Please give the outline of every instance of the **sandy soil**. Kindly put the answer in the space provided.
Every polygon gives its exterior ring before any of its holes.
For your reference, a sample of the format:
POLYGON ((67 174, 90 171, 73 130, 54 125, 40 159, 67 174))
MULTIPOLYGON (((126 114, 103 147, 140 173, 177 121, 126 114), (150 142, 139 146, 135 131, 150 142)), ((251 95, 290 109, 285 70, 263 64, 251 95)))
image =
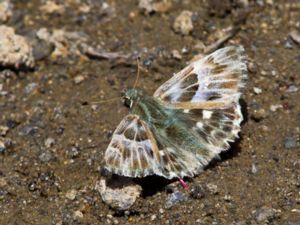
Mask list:
POLYGON ((45 6, 45 1, 14 1, 13 15, 5 24, 14 28, 16 32, 32 41, 37 31, 44 27, 50 34, 58 28, 65 32, 60 39, 38 43, 35 69, 1 68, 0 77, 0 160, 0 224, 221 224, 277 224, 300 225, 300 103, 300 45, 288 35, 294 30, 300 30, 300 4, 297 0, 217 1, 171 0, 171 8, 163 7, 147 16, 138 5, 138 1, 111 0, 107 1, 57 1, 56 7, 45 6), (125 212, 117 212, 102 202, 101 197, 95 187, 101 176, 100 172, 103 156, 113 131, 127 111, 120 101, 97 104, 92 102, 118 97, 124 88, 132 86, 136 75, 135 61, 131 58, 106 60, 88 56, 82 52, 82 43, 110 52, 121 54, 140 55, 143 69, 139 86, 150 94, 174 73, 184 67, 188 61, 225 35, 227 27, 238 27, 239 31, 223 45, 239 44, 244 46, 249 59, 249 78, 242 102, 245 119, 239 139, 228 152, 221 155, 221 160, 212 163, 197 177, 187 180, 191 190, 185 192, 177 181, 170 183, 153 176, 138 182, 144 189, 143 194, 131 209, 125 212), (184 10, 191 10, 193 27, 188 36, 173 31, 174 20, 184 10), (180 202, 166 208, 166 201, 173 192, 181 192, 180 202))

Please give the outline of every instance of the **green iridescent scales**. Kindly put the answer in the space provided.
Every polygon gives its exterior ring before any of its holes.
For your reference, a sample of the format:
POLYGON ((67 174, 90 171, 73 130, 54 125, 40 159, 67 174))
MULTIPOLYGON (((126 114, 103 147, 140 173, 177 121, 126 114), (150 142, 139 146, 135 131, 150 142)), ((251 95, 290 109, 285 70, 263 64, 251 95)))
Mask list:
POLYGON ((238 135, 242 116, 239 104, 240 92, 243 87, 246 76, 246 66, 243 48, 231 46, 219 50, 191 64, 175 75, 155 92, 153 96, 146 95, 142 90, 130 89, 125 92, 123 97, 126 104, 130 109, 131 113, 125 117, 115 131, 105 154, 106 168, 113 173, 131 177, 142 177, 154 174, 171 179, 175 177, 181 178, 186 176, 191 177, 197 174, 215 157, 221 152, 229 148, 229 142, 233 142, 238 135))

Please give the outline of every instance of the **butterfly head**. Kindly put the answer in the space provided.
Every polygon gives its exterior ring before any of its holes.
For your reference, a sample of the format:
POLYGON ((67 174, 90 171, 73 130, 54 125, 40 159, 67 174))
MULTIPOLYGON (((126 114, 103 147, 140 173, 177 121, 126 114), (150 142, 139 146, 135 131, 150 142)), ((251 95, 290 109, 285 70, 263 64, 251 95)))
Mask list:
POLYGON ((122 98, 125 105, 126 106, 129 108, 133 108, 132 107, 134 103, 135 102, 139 100, 141 95, 141 91, 136 89, 135 89, 131 88, 133 89, 128 89, 122 92, 122 98))

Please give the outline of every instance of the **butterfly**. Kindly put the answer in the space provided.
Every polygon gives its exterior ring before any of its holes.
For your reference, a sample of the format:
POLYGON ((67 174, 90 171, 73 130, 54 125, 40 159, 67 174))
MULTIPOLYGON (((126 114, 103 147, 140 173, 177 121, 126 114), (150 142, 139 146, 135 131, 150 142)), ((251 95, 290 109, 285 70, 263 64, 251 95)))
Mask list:
POLYGON ((150 175, 158 175, 168 179, 188 177, 192 177, 200 173, 207 164, 221 152, 229 149, 229 142, 233 142, 238 136, 240 129, 240 124, 243 119, 239 99, 247 77, 246 59, 243 47, 239 46, 230 46, 218 50, 190 64, 172 77, 156 90, 153 96, 149 96, 141 90, 133 88, 126 91, 121 95, 130 112, 120 123, 112 135, 112 139, 105 153, 105 168, 112 173, 129 177, 144 177, 150 175))

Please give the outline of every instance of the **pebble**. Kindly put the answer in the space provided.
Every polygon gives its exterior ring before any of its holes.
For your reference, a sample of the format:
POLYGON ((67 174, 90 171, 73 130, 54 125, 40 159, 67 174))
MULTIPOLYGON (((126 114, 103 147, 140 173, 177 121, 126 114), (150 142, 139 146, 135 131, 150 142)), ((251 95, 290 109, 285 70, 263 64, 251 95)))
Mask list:
POLYGON ((73 189, 71 190, 70 190, 66 193, 65 197, 66 195, 66 199, 67 198, 70 200, 75 200, 77 193, 77 191, 73 189))
POLYGON ((286 91, 286 92, 291 93, 297 92, 299 89, 298 87, 294 85, 290 85, 286 91))
POLYGON ((153 221, 158 217, 154 214, 153 214, 150 219, 152 220, 150 221, 153 221))
POLYGON ((287 38, 289 39, 285 40, 284 44, 284 48, 289 49, 293 49, 294 48, 294 44, 290 38, 287 38))
POLYGON ((289 35, 294 42, 300 45, 300 32, 296 31, 298 30, 293 30, 289 35))
POLYGON ((219 190, 218 192, 218 188, 217 185, 210 183, 209 182, 206 186, 209 191, 213 194, 215 195, 218 194, 219 190))
POLYGON ((255 74, 258 70, 257 64, 253 62, 249 62, 248 67, 249 72, 254 73, 255 74))
POLYGON ((37 132, 38 128, 33 126, 29 124, 27 124, 21 127, 20 128, 19 132, 17 133, 21 136, 33 135, 37 132))
POLYGON ((178 17, 177 16, 174 22, 173 27, 173 28, 176 33, 179 33, 183 35, 188 35, 194 28, 192 20, 193 13, 191 11, 185 10, 183 11, 182 11, 178 17))
POLYGON ((190 196, 195 199, 200 199, 204 197, 205 195, 205 190, 201 185, 197 185, 193 187, 192 188, 190 192, 190 196))
POLYGON ((45 4, 40 7, 40 11, 41 9, 42 13, 47 14, 61 14, 65 13, 65 6, 62 4, 58 4, 54 1, 46 1, 45 4))
POLYGON ((141 186, 138 185, 134 183, 131 179, 123 177, 119 177, 119 178, 113 180, 114 184, 113 188, 107 185, 107 183, 109 184, 106 179, 101 179, 96 185, 95 189, 99 191, 100 194, 103 201, 104 202, 114 209, 124 211, 130 209, 133 204, 134 204, 136 200, 140 195, 142 190, 141 186))
POLYGON ((32 181, 34 182, 30 182, 28 185, 28 190, 32 192, 37 190, 37 187, 36 182, 32 181))
POLYGON ((170 10, 170 9, 172 6, 172 1, 168 0, 155 1, 151 0, 139 0, 139 6, 138 4, 139 9, 145 13, 146 14, 150 14, 156 12, 161 13, 165 13, 170 10))
POLYGON ((75 158, 78 157, 80 152, 79 151, 79 147, 76 146, 72 146, 70 150, 69 149, 68 154, 71 158, 75 158))
POLYGON ((272 105, 270 106, 270 110, 273 112, 275 112, 279 109, 283 107, 283 106, 279 104, 277 105, 272 105))
POLYGON ((49 148, 53 146, 55 144, 55 140, 52 138, 50 137, 46 139, 44 145, 45 143, 45 147, 49 148))
POLYGON ((251 167, 251 172, 252 174, 256 174, 258 171, 258 170, 255 164, 253 163, 251 167))
POLYGON ((45 163, 50 162, 53 158, 53 154, 52 156, 51 152, 47 151, 42 153, 39 155, 39 160, 45 163))
POLYGON ((78 219, 82 219, 83 217, 83 213, 80 211, 78 210, 74 212, 74 218, 78 219))
POLYGON ((75 84, 79 84, 83 82, 85 79, 85 77, 81 75, 79 75, 74 78, 74 82, 75 84))
POLYGON ((258 122, 266 118, 267 117, 267 113, 264 109, 260 108, 262 109, 254 110, 251 116, 251 118, 257 122, 258 122))
POLYGON ((269 223, 275 220, 277 216, 278 213, 277 210, 269 207, 263 206, 255 211, 255 218, 258 223, 269 223))
POLYGON ((172 52, 172 56, 174 59, 181 60, 182 59, 182 55, 180 54, 178 50, 173 50, 172 52))
POLYGON ((288 137, 284 139, 284 147, 287 149, 291 149, 299 147, 300 144, 298 142, 297 137, 288 137))
POLYGON ((4 142, 0 140, 0 154, 2 154, 6 151, 6 147, 4 142))
POLYGON ((255 94, 261 94, 262 93, 262 89, 255 87, 254 86, 253 90, 255 94))
POLYGON ((175 191, 175 192, 169 195, 168 196, 166 200, 165 207, 168 209, 175 205, 176 204, 180 202, 186 201, 187 200, 187 196, 183 193, 178 191, 175 191))
POLYGON ((13 5, 10 0, 2 0, 0 3, 0 22, 6 22, 12 17, 13 13, 13 5))
POLYGON ((18 70, 22 65, 22 67, 33 68, 35 64, 35 61, 33 55, 33 51, 32 46, 30 46, 27 40, 22 36, 15 34, 15 32, 13 28, 6 26, 2 25, 1 27, 0 25, 0 65, 4 67, 14 67, 18 70))
POLYGON ((5 137, 9 130, 9 127, 7 126, 0 126, 0 136, 1 136, 5 137))
POLYGON ((27 84, 24 90, 25 94, 29 94, 33 92, 33 91, 37 89, 38 85, 38 84, 33 82, 28 84, 27 84))

